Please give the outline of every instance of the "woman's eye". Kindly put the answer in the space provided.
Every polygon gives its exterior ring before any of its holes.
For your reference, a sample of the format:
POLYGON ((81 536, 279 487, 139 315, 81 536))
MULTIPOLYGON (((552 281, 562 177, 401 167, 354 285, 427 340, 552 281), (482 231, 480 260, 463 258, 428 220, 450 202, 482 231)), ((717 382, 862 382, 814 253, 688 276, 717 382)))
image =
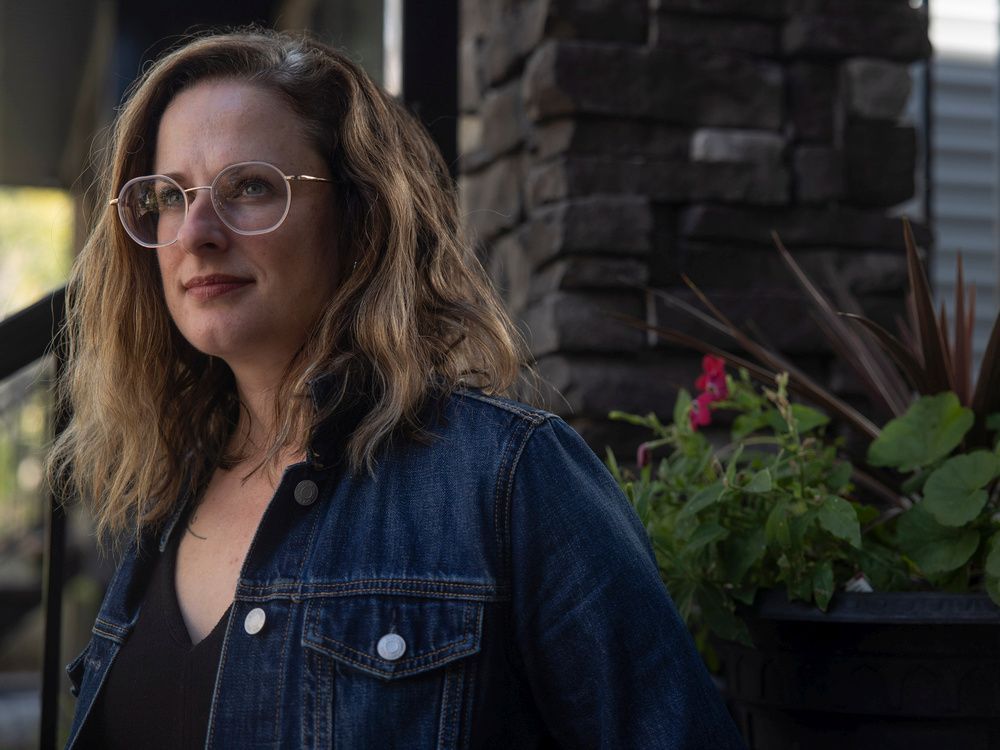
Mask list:
POLYGON ((160 211, 172 208, 181 207, 184 205, 184 196, 181 190, 174 188, 165 188, 159 192, 157 201, 160 211))
POLYGON ((271 191, 271 187, 267 181, 259 179, 248 179, 243 181, 235 192, 238 197, 249 198, 257 198, 267 196, 271 191))

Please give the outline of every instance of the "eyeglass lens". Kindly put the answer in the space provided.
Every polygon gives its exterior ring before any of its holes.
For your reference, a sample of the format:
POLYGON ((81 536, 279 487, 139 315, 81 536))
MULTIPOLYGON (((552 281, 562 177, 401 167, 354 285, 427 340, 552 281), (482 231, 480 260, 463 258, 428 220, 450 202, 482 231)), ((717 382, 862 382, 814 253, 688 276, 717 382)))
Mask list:
MULTIPOLYGON (((287 211, 290 197, 288 183, 282 173, 272 165, 254 162, 233 165, 221 171, 212 184, 211 193, 213 204, 221 220, 233 231, 244 234, 264 233, 275 229, 283 220, 287 211)), ((188 193, 173 179, 163 176, 153 176, 138 179, 126 184, 119 198, 119 213, 125 229, 138 243, 148 247, 164 246, 174 242, 186 217, 189 202, 195 199, 193 191, 188 193)))

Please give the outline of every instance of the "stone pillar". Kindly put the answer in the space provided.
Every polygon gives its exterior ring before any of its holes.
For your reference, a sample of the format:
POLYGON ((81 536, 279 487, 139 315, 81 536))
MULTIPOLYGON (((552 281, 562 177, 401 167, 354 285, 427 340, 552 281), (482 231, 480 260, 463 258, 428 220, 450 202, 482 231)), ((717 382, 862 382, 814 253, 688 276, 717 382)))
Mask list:
POLYGON ((769 341, 821 375, 830 376, 831 358, 770 242, 773 228, 810 271, 832 270, 883 319, 900 308, 905 276, 901 226, 887 211, 914 194, 916 135, 901 119, 910 88, 908 64, 930 54, 925 17, 903 0, 464 0, 461 21, 460 183, 467 227, 515 317, 522 322, 542 375, 565 396, 547 404, 572 422, 599 452, 606 443, 621 445, 622 432, 604 419, 611 408, 669 413, 677 386, 692 387, 699 356, 666 347, 614 317, 623 314, 705 334, 646 294, 645 286, 683 292, 682 273, 690 277, 737 322, 752 318, 769 341))

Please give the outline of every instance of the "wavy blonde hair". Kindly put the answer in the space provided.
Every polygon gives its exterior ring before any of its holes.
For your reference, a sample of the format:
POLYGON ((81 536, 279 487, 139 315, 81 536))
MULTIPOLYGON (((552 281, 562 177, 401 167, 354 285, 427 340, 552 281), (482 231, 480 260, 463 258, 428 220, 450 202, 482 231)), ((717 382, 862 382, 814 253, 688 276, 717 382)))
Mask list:
MULTIPOLYGON (((433 394, 465 384, 508 394, 527 364, 525 347, 474 253, 462 236, 454 185, 443 159, 423 127, 342 53, 307 37, 254 29, 196 37, 162 57, 135 83, 116 121, 97 181, 98 197, 111 198, 127 180, 152 171, 158 123, 168 104, 183 89, 206 79, 230 79, 257 84, 286 98, 336 179, 335 208, 342 228, 336 242, 348 272, 290 364, 273 404, 275 422, 265 461, 276 462, 285 449, 304 450, 317 425, 341 407, 363 405, 363 416, 345 444, 351 471, 374 471, 379 448, 395 433, 419 434, 421 410, 433 394), (307 398, 309 381, 328 373, 337 386, 321 410, 307 398)), ((49 478, 58 488, 91 503, 101 539, 160 525, 186 494, 202 488, 217 466, 240 457, 225 455, 240 409, 233 375, 222 361, 198 352, 184 339, 168 315, 154 253, 139 247, 126 235, 112 207, 99 208, 88 239, 73 268, 67 289, 68 359, 59 393, 73 416, 49 455, 49 478)))

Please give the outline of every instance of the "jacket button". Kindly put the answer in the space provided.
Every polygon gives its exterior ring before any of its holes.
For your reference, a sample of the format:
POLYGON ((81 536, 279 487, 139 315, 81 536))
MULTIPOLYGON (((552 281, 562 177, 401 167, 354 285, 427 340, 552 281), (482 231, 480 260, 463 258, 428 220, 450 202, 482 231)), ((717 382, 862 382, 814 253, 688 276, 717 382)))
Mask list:
POLYGON ((318 496, 318 486, 313 480, 302 480, 296 486, 294 490, 294 495, 296 502, 303 506, 308 506, 314 503, 318 496))
POLYGON ((246 633, 250 635, 256 635, 263 629, 266 619, 266 615, 263 609, 259 608, 255 608, 248 612, 244 622, 244 628, 246 633))
POLYGON ((377 651, 380 657, 389 661, 394 661, 400 658, 404 654, 406 647, 405 640, 397 634, 393 633, 389 633, 381 637, 377 645, 377 651))

